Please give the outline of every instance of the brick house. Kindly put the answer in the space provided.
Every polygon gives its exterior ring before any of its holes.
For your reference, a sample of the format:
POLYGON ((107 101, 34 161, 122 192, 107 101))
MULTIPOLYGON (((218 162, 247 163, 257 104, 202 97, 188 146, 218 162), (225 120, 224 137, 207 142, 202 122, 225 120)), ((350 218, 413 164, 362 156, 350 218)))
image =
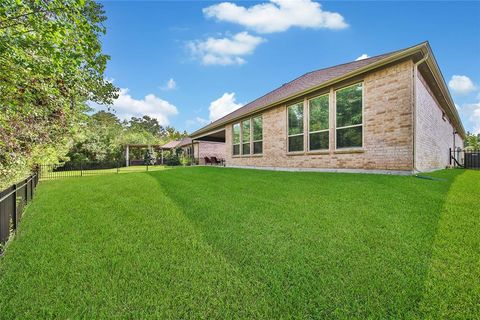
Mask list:
POLYGON ((250 167, 270 169, 402 173, 429 171, 444 168, 449 165, 449 148, 463 147, 464 129, 443 77, 427 41, 415 46, 369 58, 307 73, 292 81, 287 83, 195 132, 191 136, 194 141, 213 141, 225 143, 225 157, 227 166, 238 167, 250 167))

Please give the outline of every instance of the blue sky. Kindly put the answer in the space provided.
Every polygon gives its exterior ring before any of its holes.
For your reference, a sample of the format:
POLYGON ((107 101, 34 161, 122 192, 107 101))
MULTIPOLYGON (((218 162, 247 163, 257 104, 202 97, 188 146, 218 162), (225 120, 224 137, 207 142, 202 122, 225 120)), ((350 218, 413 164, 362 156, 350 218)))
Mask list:
POLYGON ((467 130, 480 133, 480 2, 316 2, 309 0, 267 0, 259 2, 242 1, 222 2, 192 1, 155 1, 145 2, 107 1, 103 2, 107 17, 107 33, 103 38, 104 52, 111 56, 106 74, 123 91, 113 107, 121 118, 146 114, 159 118, 160 123, 191 132, 226 113, 309 71, 355 60, 364 54, 371 56, 429 41, 467 130))

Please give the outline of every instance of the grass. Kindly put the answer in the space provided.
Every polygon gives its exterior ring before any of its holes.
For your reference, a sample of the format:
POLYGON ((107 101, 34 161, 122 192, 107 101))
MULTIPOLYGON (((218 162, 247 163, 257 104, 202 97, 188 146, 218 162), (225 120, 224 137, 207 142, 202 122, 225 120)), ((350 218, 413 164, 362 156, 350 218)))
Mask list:
POLYGON ((198 167, 122 175, 110 175, 48 181, 40 184, 36 198, 27 210, 16 237, 9 245, 0 263, 0 313, 3 318, 170 318, 174 319, 249 318, 300 318, 443 319, 480 317, 480 212, 477 205, 480 192, 480 171, 449 170, 433 173, 435 180, 396 176, 326 173, 298 173, 198 167))

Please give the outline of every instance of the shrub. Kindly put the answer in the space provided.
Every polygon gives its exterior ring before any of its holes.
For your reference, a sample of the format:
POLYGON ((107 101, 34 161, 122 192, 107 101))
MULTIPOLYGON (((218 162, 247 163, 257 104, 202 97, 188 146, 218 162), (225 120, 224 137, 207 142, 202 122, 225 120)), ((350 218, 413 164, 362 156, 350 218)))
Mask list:
POLYGON ((192 165, 192 158, 188 156, 182 155, 180 158, 180 163, 184 166, 188 166, 192 165))
POLYGON ((175 151, 168 151, 164 153, 164 163, 167 165, 171 166, 175 166, 180 165, 180 159, 178 155, 175 151))

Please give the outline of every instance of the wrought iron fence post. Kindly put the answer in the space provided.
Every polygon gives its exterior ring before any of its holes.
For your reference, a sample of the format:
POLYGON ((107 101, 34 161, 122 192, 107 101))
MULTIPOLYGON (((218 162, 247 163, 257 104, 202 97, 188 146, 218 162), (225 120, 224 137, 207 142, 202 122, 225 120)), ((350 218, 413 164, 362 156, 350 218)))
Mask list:
POLYGON ((13 226, 13 230, 16 230, 17 228, 17 184, 14 184, 13 187, 13 208, 12 214, 13 226))
POLYGON ((28 202, 28 179, 26 179, 24 180, 25 188, 25 198, 23 199, 24 201, 25 206, 28 202))

